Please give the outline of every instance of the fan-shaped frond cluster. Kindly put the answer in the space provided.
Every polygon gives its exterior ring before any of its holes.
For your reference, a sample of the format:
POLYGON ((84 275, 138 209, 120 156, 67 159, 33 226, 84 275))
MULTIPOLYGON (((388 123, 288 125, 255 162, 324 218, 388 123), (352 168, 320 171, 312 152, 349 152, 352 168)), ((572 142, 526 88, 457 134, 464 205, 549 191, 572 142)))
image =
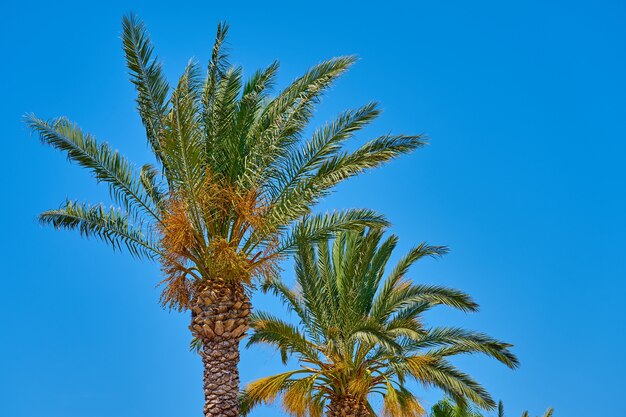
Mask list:
POLYGON ((281 351, 285 360, 290 355, 296 355, 303 369, 256 381, 247 387, 242 396, 244 410, 282 395, 286 411, 295 416, 304 416, 312 408, 319 410, 327 407, 330 414, 345 401, 351 401, 374 416, 368 397, 376 393, 384 395, 383 414, 392 417, 421 416, 424 411, 419 401, 406 387, 406 380, 412 379, 426 386, 437 386, 461 403, 471 401, 482 407, 491 408, 496 405, 483 387, 448 361, 451 356, 467 353, 482 353, 512 368, 518 365, 517 358, 509 351, 510 345, 483 334, 458 328, 426 327, 421 318, 423 313, 440 304, 464 311, 476 311, 478 306, 469 296, 459 291, 439 286, 413 284, 407 277, 408 269, 423 257, 438 257, 447 252, 446 248, 421 244, 410 251, 385 275, 388 262, 397 243, 395 235, 385 238, 382 229, 341 232, 333 239, 314 244, 308 243, 299 244, 295 258, 297 286, 293 289, 276 280, 267 282, 264 289, 275 292, 298 317, 299 323, 295 325, 263 312, 254 313, 252 320, 253 333, 248 344, 264 343, 272 345, 281 351), (290 394, 296 386, 298 395, 290 394))

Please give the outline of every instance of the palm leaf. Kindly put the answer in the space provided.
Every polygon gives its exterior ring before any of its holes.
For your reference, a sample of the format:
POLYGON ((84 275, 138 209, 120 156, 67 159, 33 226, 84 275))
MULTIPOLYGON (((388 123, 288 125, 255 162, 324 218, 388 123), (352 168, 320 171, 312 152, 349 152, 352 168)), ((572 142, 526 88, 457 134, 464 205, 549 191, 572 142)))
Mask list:
POLYGON ((131 255, 138 257, 144 257, 152 259, 161 255, 160 251, 146 234, 140 230, 142 225, 131 225, 125 214, 113 209, 106 210, 102 205, 93 206, 68 200, 61 208, 44 212, 39 217, 41 224, 51 225, 56 229, 78 230, 83 237, 95 237, 109 244, 115 250, 126 248, 131 255))
POLYGON ((75 125, 63 117, 50 122, 40 119, 33 115, 27 115, 26 122, 33 131, 37 132, 42 142, 67 153, 68 159, 93 172, 97 180, 108 184, 113 198, 120 203, 130 212, 139 209, 149 214, 155 219, 159 218, 152 195, 145 192, 141 182, 137 180, 134 167, 122 156, 118 152, 111 149, 106 143, 99 145, 92 136, 84 133, 75 125))
POLYGON ((153 46, 144 24, 133 14, 123 17, 122 25, 123 31, 122 35, 123 47, 126 58, 126 63, 130 73, 131 79, 137 90, 138 95, 137 100, 138 109, 145 128, 147 137, 157 159, 161 156, 161 146, 159 138, 163 125, 163 120, 167 111, 167 98, 169 86, 163 73, 162 67, 157 58, 153 56, 153 46))

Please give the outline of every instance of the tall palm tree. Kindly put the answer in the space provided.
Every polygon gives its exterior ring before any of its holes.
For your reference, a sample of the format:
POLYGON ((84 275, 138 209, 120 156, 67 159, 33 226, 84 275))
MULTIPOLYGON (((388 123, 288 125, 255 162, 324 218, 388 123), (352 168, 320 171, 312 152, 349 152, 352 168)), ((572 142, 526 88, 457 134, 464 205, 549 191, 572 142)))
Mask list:
POLYGON ((459 370, 448 361, 448 357, 469 353, 481 353, 493 358, 514 369, 519 363, 509 349, 510 345, 483 334, 452 327, 424 327, 421 314, 438 305, 445 305, 464 311, 476 311, 478 305, 463 292, 439 286, 414 284, 406 278, 409 267, 426 256, 438 257, 446 253, 446 248, 423 243, 410 250, 383 279, 387 264, 397 243, 395 235, 383 240, 383 231, 376 230, 340 232, 335 239, 316 243, 304 242, 299 244, 295 260, 296 286, 294 290, 279 281, 269 281, 265 287, 277 294, 298 317, 300 324, 294 325, 268 313, 260 312, 253 314, 251 324, 253 331, 248 344, 266 343, 275 347, 281 352, 284 363, 292 354, 300 361, 301 368, 257 380, 248 385, 242 393, 242 409, 245 414, 257 404, 269 402, 280 396, 287 412, 294 416, 321 416, 325 409, 329 417, 375 416, 369 400, 370 393, 383 395, 383 412, 386 417, 420 417, 424 411, 418 400, 406 387, 408 377, 426 386, 437 386, 458 402, 471 401, 484 408, 492 408, 496 406, 487 391, 470 376, 459 370))
POLYGON ((350 56, 335 58, 316 65, 275 96, 270 96, 279 65, 275 62, 244 81, 241 67, 230 65, 223 46, 229 26, 220 23, 205 78, 196 63, 191 61, 173 89, 168 85, 143 23, 131 15, 123 19, 123 47, 129 72, 138 94, 137 105, 155 161, 137 168, 106 143, 101 143, 65 118, 46 121, 29 114, 27 123, 43 142, 66 153, 69 160, 92 172, 97 181, 108 184, 116 208, 67 200, 60 208, 41 213, 40 221, 58 228, 78 230, 83 236, 99 238, 115 249, 126 249, 133 256, 159 261, 164 275, 162 304, 178 310, 191 310, 191 332, 202 344, 201 354, 204 365, 205 416, 238 416, 239 343, 248 329, 251 308, 247 292, 255 280, 275 278, 279 260, 288 255, 299 242, 325 239, 337 231, 386 224, 384 218, 369 210, 352 210, 314 215, 310 209, 338 183, 425 144, 421 136, 387 135, 373 139, 352 152, 345 151, 342 144, 380 114, 376 103, 340 114, 335 120, 315 130, 308 139, 303 136, 319 98, 356 60, 350 56))

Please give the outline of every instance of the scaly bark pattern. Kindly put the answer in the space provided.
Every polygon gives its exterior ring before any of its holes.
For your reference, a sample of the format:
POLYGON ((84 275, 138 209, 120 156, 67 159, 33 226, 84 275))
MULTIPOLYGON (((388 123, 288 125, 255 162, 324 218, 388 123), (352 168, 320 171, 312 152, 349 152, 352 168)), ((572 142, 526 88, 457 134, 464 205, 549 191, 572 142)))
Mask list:
POLYGON ((204 364, 204 390, 205 400, 204 413, 205 417, 239 417, 239 405, 238 401, 239 385, 238 365, 239 361, 239 342, 248 330, 251 305, 242 285, 237 283, 228 285, 213 285, 199 292, 192 308, 192 322, 190 329, 194 336, 202 340, 203 346, 200 353, 204 364))
POLYGON ((350 394, 345 396, 336 396, 332 397, 326 415, 328 417, 369 417, 371 413, 369 411, 364 400, 360 400, 350 394))

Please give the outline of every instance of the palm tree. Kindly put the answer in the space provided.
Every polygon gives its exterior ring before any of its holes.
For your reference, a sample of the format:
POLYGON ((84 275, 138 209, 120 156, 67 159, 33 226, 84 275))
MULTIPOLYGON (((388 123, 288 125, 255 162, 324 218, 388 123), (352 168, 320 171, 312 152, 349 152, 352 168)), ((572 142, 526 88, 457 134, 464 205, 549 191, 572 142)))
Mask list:
POLYGON ((430 417, 484 417, 481 413, 474 409, 468 404, 461 404, 452 402, 449 398, 444 398, 438 402, 431 408, 430 417))
POLYGON ((416 397, 406 388, 408 377, 426 386, 437 386, 458 402, 471 401, 484 408, 494 408, 495 403, 485 389, 472 378, 452 365, 447 358, 460 354, 483 353, 514 369, 518 364, 517 358, 508 349, 512 346, 483 334, 452 327, 425 328, 420 315, 438 305, 446 305, 466 312, 477 310, 477 304, 463 292, 439 286, 415 284, 406 279, 407 270, 419 260, 427 256, 438 257, 447 252, 446 248, 422 243, 408 252, 383 280, 385 269, 398 240, 394 235, 383 240, 383 230, 340 232, 334 240, 300 243, 295 258, 296 286, 294 290, 279 281, 268 281, 264 288, 275 292, 299 319, 299 325, 294 325, 268 313, 258 312, 253 315, 251 325, 254 330, 247 345, 263 343, 277 347, 285 363, 290 355, 295 355, 301 364, 300 368, 258 380, 248 385, 242 393, 242 411, 246 413, 257 404, 269 402, 280 396, 287 412, 294 416, 321 416, 325 408, 329 417, 376 416, 369 401, 370 393, 383 395, 383 412, 386 417, 419 417, 425 412, 416 397))
POLYGON ((311 208, 339 182, 424 145, 421 136, 393 135, 378 136, 352 152, 345 151, 342 144, 379 115, 379 109, 374 103, 340 114, 335 120, 315 130, 308 139, 303 136, 319 98, 356 60, 351 56, 335 58, 316 65, 275 96, 270 96, 279 65, 275 62, 244 81, 241 67, 230 65, 223 46, 229 26, 220 23, 206 76, 202 78, 198 64, 191 61, 173 89, 169 86, 143 23, 131 15, 123 19, 123 47, 129 72, 138 94, 137 105, 155 161, 138 168, 108 145, 98 141, 65 118, 46 121, 29 114, 26 122, 44 143, 66 153, 69 160, 90 171, 98 181, 108 184, 116 208, 67 200, 60 208, 41 213, 41 223, 78 231, 85 237, 99 238, 115 249, 126 249, 132 256, 159 261, 164 275, 162 304, 177 310, 191 310, 191 332, 202 344, 201 354, 204 365, 205 416, 238 416, 239 343, 248 329, 251 308, 247 291, 257 279, 274 279, 278 271, 277 263, 291 252, 297 243, 327 238, 337 231, 386 224, 384 218, 369 210, 352 210, 312 215, 311 208))

